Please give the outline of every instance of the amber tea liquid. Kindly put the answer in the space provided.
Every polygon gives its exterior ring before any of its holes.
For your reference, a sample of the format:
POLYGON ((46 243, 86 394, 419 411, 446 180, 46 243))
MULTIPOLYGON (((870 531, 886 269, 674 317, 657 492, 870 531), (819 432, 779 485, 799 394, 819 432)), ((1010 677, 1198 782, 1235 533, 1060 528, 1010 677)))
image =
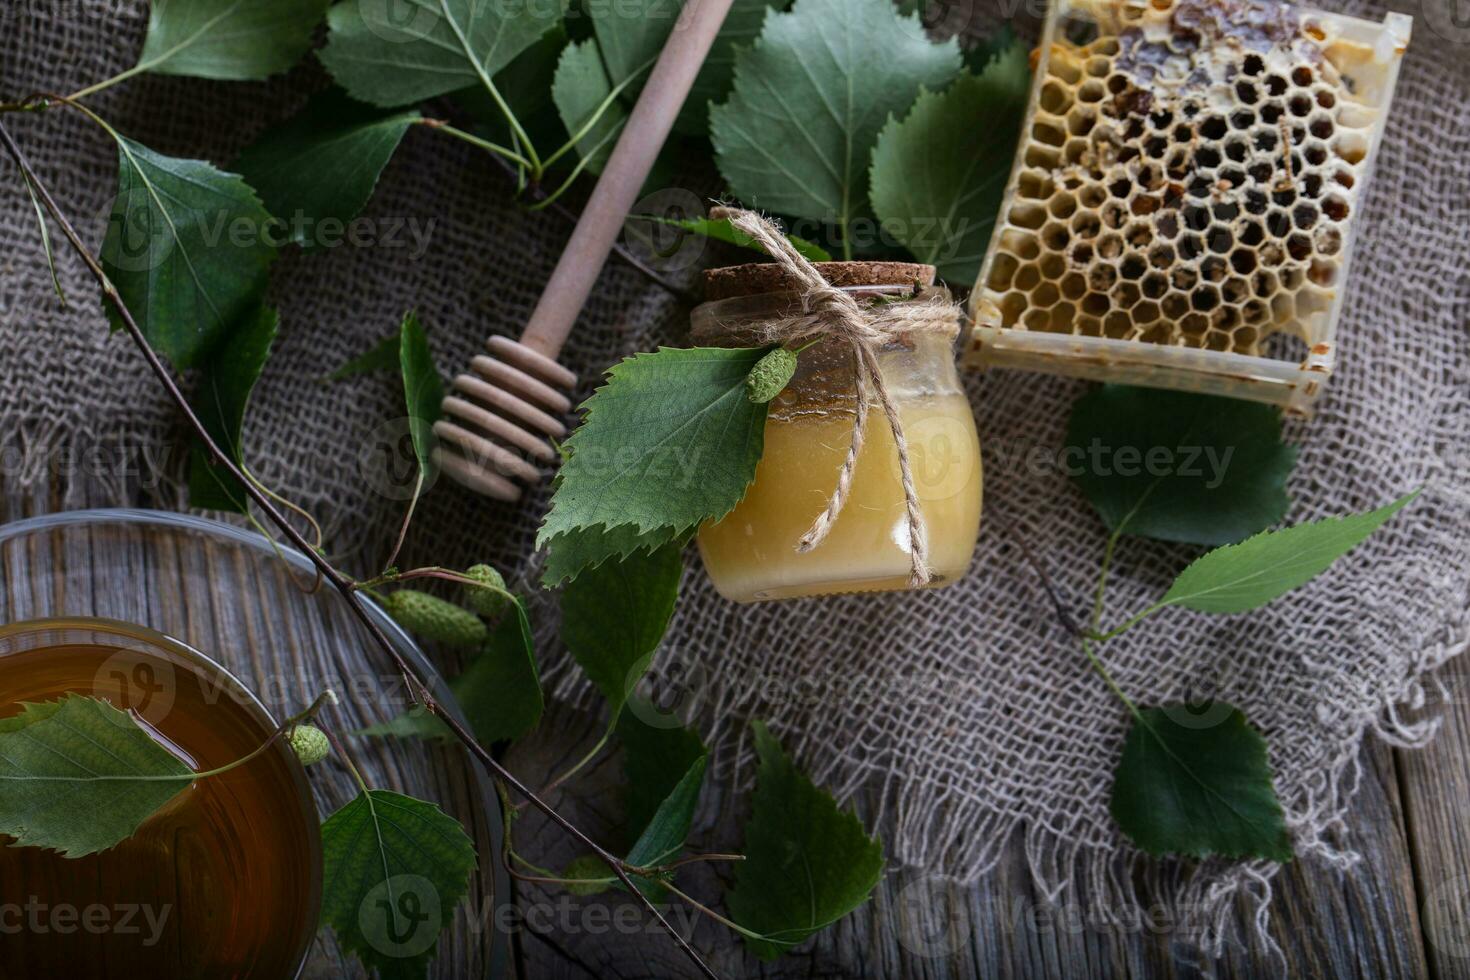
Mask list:
MULTIPOLYGON (((199 780, 146 822, 134 837, 101 854, 71 860, 37 848, 0 847, 0 980, 32 980, 133 977, 279 980, 295 976, 316 928, 320 897, 319 825, 304 777, 284 741, 250 763, 222 775, 199 780)), ((125 627, 80 621, 62 626, 0 628, 0 718, 18 713, 20 701, 51 701, 69 691, 104 699, 133 715, 162 744, 197 772, 225 765, 257 749, 274 729, 264 712, 232 682, 187 652, 141 630, 131 637, 125 627)))

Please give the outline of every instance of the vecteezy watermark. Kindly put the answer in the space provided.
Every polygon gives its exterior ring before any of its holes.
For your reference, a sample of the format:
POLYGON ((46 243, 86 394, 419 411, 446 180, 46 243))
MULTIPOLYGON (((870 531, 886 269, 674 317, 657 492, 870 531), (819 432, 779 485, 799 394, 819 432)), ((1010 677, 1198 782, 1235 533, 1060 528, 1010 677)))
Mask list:
MULTIPOLYGON (((359 473, 366 483, 378 494, 391 500, 405 501, 428 492, 439 478, 438 466, 430 466, 427 478, 420 479, 420 463, 414 437, 415 421, 405 416, 379 424, 361 442, 357 458, 359 473)), ((484 460, 481 465, 488 465, 494 461, 484 460)), ((431 449, 436 440, 430 439, 431 449)))
POLYGON ((1178 478, 1202 480, 1205 489, 1215 489, 1222 485, 1236 450, 1235 446, 1205 446, 1191 445, 1165 446, 1113 445, 1094 437, 1086 446, 1051 447, 1016 441, 995 440, 987 448, 998 471, 1050 478, 1059 474, 1074 478, 1080 476, 1178 478))
POLYGON ((30 895, 26 902, 0 902, 0 936, 91 934, 96 935, 141 935, 141 946, 154 947, 161 939, 173 909, 172 904, 157 906, 145 903, 90 904, 83 906, 65 903, 47 903, 38 896, 30 895))
POLYGON ((404 958, 418 956, 432 947, 445 926, 443 905, 437 888, 428 878, 412 874, 400 874, 388 878, 369 891, 359 907, 358 923, 366 942, 385 956, 404 958))
POLYGON ((1470 0, 1422 0, 1421 14, 1423 19, 1435 33, 1452 42, 1462 44, 1470 42, 1470 0))
POLYGON ((204 210, 177 208, 160 215, 151 197, 122 193, 115 198, 98 214, 97 223, 105 228, 104 256, 111 265, 128 272, 154 271, 168 261, 182 241, 195 242, 209 251, 224 246, 242 251, 262 245, 278 249, 292 243, 323 249, 341 248, 407 250, 409 262, 419 261, 428 251, 438 219, 412 216, 363 216, 347 221, 334 217, 315 218, 298 209, 289 218, 269 217, 262 220, 226 209, 204 210))

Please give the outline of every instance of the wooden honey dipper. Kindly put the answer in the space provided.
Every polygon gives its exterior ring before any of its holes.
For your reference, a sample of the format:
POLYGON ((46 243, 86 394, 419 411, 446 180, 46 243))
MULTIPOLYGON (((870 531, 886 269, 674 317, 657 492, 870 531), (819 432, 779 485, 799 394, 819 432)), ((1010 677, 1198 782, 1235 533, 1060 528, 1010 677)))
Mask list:
POLYGON ((442 471, 466 487, 508 503, 519 499, 523 484, 535 484, 545 473, 537 464, 554 464, 559 455, 548 439, 561 440, 567 433, 561 418, 573 408, 569 395, 579 379, 556 360, 668 135, 733 0, 688 0, 671 32, 564 251, 519 341, 493 335, 486 344, 490 354, 473 357, 469 371, 453 379, 453 392, 442 401, 444 416, 433 428, 440 441, 433 458, 442 471))

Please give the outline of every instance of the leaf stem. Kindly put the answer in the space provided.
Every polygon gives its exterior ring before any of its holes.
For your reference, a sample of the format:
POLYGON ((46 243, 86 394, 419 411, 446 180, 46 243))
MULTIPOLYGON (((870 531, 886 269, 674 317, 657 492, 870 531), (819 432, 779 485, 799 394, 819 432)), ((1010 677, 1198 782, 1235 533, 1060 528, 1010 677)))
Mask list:
POLYGON ((1104 681, 1115 696, 1119 698, 1129 711, 1137 718, 1142 720, 1142 714, 1135 704, 1119 686, 1093 649, 1092 641, 1085 637, 1080 640, 1082 649, 1094 669, 1104 681))
POLYGON ((613 856, 520 781, 451 714, 436 702, 424 681, 414 673, 356 591, 354 582, 325 559, 274 505, 267 496, 251 483, 212 437, 149 342, 104 270, 56 203, 5 126, 0 123, 0 143, 32 184, 48 212, 100 287, 106 302, 116 311, 123 326, 150 369, 210 454, 238 481, 271 521, 347 600, 347 604, 372 639, 404 677, 414 700, 440 717, 476 760, 520 795, 528 799, 561 829, 613 867, 621 880, 703 976, 717 980, 717 975, 632 881, 613 856))
MULTIPOLYGON (((589 117, 569 139, 545 160, 543 168, 550 168, 558 160, 572 150, 592 129, 628 86, 652 67, 656 60, 656 56, 651 58, 611 89, 589 117)), ((593 156, 607 140, 605 136, 593 151, 585 156, 593 156)), ((621 131, 621 127, 616 127, 609 137, 621 131)))
POLYGON ((424 482, 424 475, 423 468, 419 467, 412 495, 404 517, 402 521, 392 550, 384 566, 385 572, 394 567, 404 543, 421 495, 424 482))
POLYGON ((528 206, 530 211, 540 211, 555 203, 575 182, 605 145, 616 136, 617 132, 611 132, 602 137, 589 153, 581 157, 571 172, 559 186, 546 197, 539 201, 528 206))
POLYGON ((418 120, 418 124, 456 138, 462 141, 515 162, 522 167, 530 168, 532 164, 524 155, 512 149, 474 135, 449 124, 445 120, 425 118, 418 120))
POLYGON ((1162 600, 1155 603, 1132 616, 1119 626, 1105 633, 1096 633, 1096 628, 1088 634, 1089 638, 1099 643, 1105 642, 1122 634, 1153 614, 1171 605, 1172 602, 1162 600))
POLYGON ((762 941, 771 941, 780 942, 746 928, 718 913, 696 900, 669 882, 660 882, 667 890, 678 897, 687 904, 728 928, 747 938, 762 941))
POLYGON ((1121 528, 1114 530, 1110 535, 1106 544, 1096 588, 1090 628, 1094 634, 1099 630, 1105 602, 1105 591, 1109 573, 1117 543, 1122 533, 1121 528))
MULTIPOLYGON (((612 724, 607 729, 590 750, 568 768, 545 785, 539 792, 543 798, 547 798, 597 757, 607 745, 613 730, 612 724)), ((517 810, 523 807, 527 804, 523 801, 515 806, 517 810)))

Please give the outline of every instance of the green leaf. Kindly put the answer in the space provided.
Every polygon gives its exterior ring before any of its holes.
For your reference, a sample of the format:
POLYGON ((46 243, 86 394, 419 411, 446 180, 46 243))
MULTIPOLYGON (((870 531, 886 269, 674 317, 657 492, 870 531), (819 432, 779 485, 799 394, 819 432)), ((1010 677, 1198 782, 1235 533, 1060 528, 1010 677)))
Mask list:
POLYGON ((441 418, 444 393, 443 382, 434 364, 425 333, 415 313, 409 312, 401 323, 399 352, 409 426, 422 486, 430 484, 434 471, 432 456, 436 440, 432 426, 441 418))
POLYGON ((357 730, 351 734, 366 737, 391 738, 420 738, 449 743, 456 741, 456 737, 447 724, 434 713, 421 706, 417 706, 387 721, 357 730))
POLYGON ((401 330, 386 337, 371 349, 345 363, 323 379, 327 381, 338 381, 350 376, 384 370, 401 371, 400 340, 401 330))
POLYGON ((636 554, 649 552, 671 541, 679 540, 682 546, 687 535, 681 535, 671 528, 664 528, 644 534, 631 524, 609 528, 598 526, 559 533, 546 542, 547 553, 541 584, 547 588, 554 588, 566 580, 573 578, 584 570, 612 560, 620 560, 636 554))
POLYGON ((719 170, 742 201, 755 208, 830 222, 841 228, 847 245, 852 219, 868 213, 868 162, 877 136, 889 115, 909 108, 922 86, 940 88, 958 72, 962 58, 955 40, 934 44, 925 38, 917 17, 901 18, 890 0, 797 0, 790 13, 768 15, 757 43, 736 55, 733 88, 729 101, 710 109, 711 134, 719 170))
POLYGON ((356 955, 366 967, 378 969, 380 978, 422 978, 435 950, 439 934, 449 925, 477 864, 475 848, 460 823, 430 803, 384 790, 365 791, 322 823, 323 869, 322 921, 332 927, 342 948, 356 955))
MULTIPOLYGON (((276 250, 270 242, 270 217, 245 182, 204 162, 166 157, 119 135, 119 189, 101 252, 102 265, 151 345, 181 369, 195 366, 239 324, 256 313, 276 250)), ((109 309, 114 328, 122 329, 121 319, 109 309)))
POLYGON ((649 724, 633 712, 625 712, 618 720, 617 733, 623 747, 626 795, 626 816, 630 840, 636 841, 644 832, 665 800, 673 794, 683 774, 700 759, 707 755, 707 750, 698 735, 687 729, 676 725, 665 727, 649 724))
POLYGON ((567 586, 561 597, 562 625, 561 636, 573 657, 608 702, 611 722, 615 722, 638 678, 642 675, 662 640, 676 604, 683 567, 681 548, 671 543, 651 553, 636 554, 620 561, 608 561, 583 573, 567 586))
POLYGON ((982 72, 995 62, 1008 55, 1021 44, 1012 22, 1008 21, 976 44, 964 52, 964 61, 967 68, 976 73, 982 72))
MULTIPOLYGON (((730 219, 681 219, 665 218, 653 215, 635 215, 634 219, 650 221, 678 228, 713 239, 757 251, 765 255, 764 248, 749 236, 735 228, 730 219)), ((832 261, 832 255, 820 246, 798 236, 787 234, 786 238, 800 255, 814 262, 832 261)))
MULTIPOLYGON (((632 527, 640 539, 651 542, 667 532, 668 540, 708 519, 722 518, 738 503, 752 479, 762 451, 766 406, 753 404, 745 397, 745 379, 764 349, 667 348, 625 359, 609 371, 609 381, 584 404, 585 419, 565 445, 570 455, 559 472, 550 510, 538 535, 538 546, 546 546, 560 535, 596 528, 632 527)), ((581 560, 595 557, 596 538, 586 534, 578 539, 581 560)), ((629 538, 619 535, 612 542, 625 548, 629 538)))
POLYGON ((409 4, 353 2, 335 4, 329 12, 330 38, 319 56, 336 81, 355 98, 384 108, 408 105, 486 82, 561 20, 566 6, 562 1, 490 3, 479 0, 413 0, 409 4))
MULTIPOLYGON (((695 761, 682 776, 671 793, 662 802, 626 858, 626 863, 636 867, 655 867, 666 863, 679 855, 688 836, 701 791, 706 767, 706 758, 702 756, 695 761)), ((634 879, 638 889, 653 900, 662 900, 666 892, 655 877, 639 876, 634 879)))
POLYGON ((745 860, 735 867, 735 886, 727 898, 732 920, 766 938, 746 941, 756 955, 769 960, 843 917, 867 900, 881 878, 884 863, 880 841, 868 836, 856 815, 840 810, 830 794, 814 786, 792 763, 762 723, 753 724, 759 762, 752 815, 745 829, 745 860))
POLYGON ((1121 829, 1144 850, 1156 855, 1175 854, 1198 858, 1215 855, 1233 858, 1258 857, 1283 862, 1292 859, 1292 850, 1281 807, 1273 788, 1265 741, 1234 706, 1216 702, 1202 708, 1180 705, 1143 710, 1128 734, 1116 772, 1110 808, 1121 829))
POLYGON ((265 134, 242 153, 235 167, 259 195, 267 209, 286 225, 289 240, 310 248, 340 244, 345 227, 362 213, 384 169, 409 127, 421 118, 417 110, 385 112, 352 100, 334 88, 314 97, 300 113, 265 134))
MULTIPOLYGON (((642 86, 640 71, 657 58, 679 17, 683 4, 678 0, 624 0, 618 4, 594 3, 586 8, 611 82, 615 84, 631 78, 635 80, 624 93, 628 100, 636 98, 642 86)), ((675 124, 676 131, 692 136, 706 135, 709 102, 725 99, 732 86, 736 48, 751 43, 760 31, 768 9, 785 9, 786 3, 775 4, 764 0, 734 0, 693 84, 675 124)))
MULTIPOLYGON (((538 147, 556 147, 565 142, 567 135, 558 116, 552 95, 557 65, 568 40, 565 22, 558 22, 492 77, 496 89, 524 128, 532 143, 538 147)), ((516 138, 502 111, 481 83, 453 93, 452 99, 480 124, 479 134, 506 147, 513 146, 516 138)))
POLYGON ((484 649, 451 686, 477 739, 486 744, 517 739, 533 730, 540 720, 544 705, 529 619, 522 601, 514 602, 514 615, 504 617, 493 631, 484 649))
MULTIPOLYGON (((552 90, 553 99, 568 134, 575 135, 591 120, 611 94, 613 90, 594 40, 568 43, 557 65, 552 90)), ((588 161, 586 169, 599 174, 607 161, 616 142, 616 137, 628 119, 628 111, 616 100, 604 108, 596 121, 576 143, 577 154, 588 161)))
MULTIPOLYGON (((279 313, 275 310, 262 306, 255 317, 241 325, 206 360, 193 401, 196 412, 213 440, 237 466, 244 466, 242 430, 251 393, 263 371, 278 331, 279 313)), ((193 508, 247 514, 249 500, 245 488, 196 441, 190 452, 189 502, 193 508)))
POLYGON ((0 833, 14 838, 16 845, 54 849, 66 858, 77 858, 109 849, 134 834, 146 820, 191 784, 195 774, 134 721, 132 716, 100 700, 69 693, 53 703, 22 703, 20 714, 0 722, 0 833))
POLYGON ((1171 541, 1208 545, 1234 543, 1281 520, 1291 502, 1285 486, 1296 460, 1296 450, 1282 442, 1279 413, 1270 406, 1228 398, 1154 389, 1106 385, 1090 392, 1074 403, 1062 461, 1110 530, 1171 541))
POLYGON ((153 0, 146 40, 136 71, 227 80, 258 80, 288 69, 310 48, 313 31, 322 20, 330 0, 153 0))
POLYGON ((988 244, 1007 181, 1018 134, 1027 106, 1030 76, 1026 49, 1015 44, 980 75, 965 73, 941 93, 923 90, 903 121, 891 117, 879 136, 872 157, 871 178, 873 206, 885 230, 905 245, 919 261, 936 265, 940 277, 954 285, 973 285, 988 244))
POLYGON ((1419 494, 1418 489, 1384 507, 1366 513, 1326 519, 1257 535, 1239 544, 1219 548, 1204 555, 1187 567, 1177 578, 1160 603, 1216 613, 1235 613, 1257 608, 1312 579, 1371 534, 1419 494))

